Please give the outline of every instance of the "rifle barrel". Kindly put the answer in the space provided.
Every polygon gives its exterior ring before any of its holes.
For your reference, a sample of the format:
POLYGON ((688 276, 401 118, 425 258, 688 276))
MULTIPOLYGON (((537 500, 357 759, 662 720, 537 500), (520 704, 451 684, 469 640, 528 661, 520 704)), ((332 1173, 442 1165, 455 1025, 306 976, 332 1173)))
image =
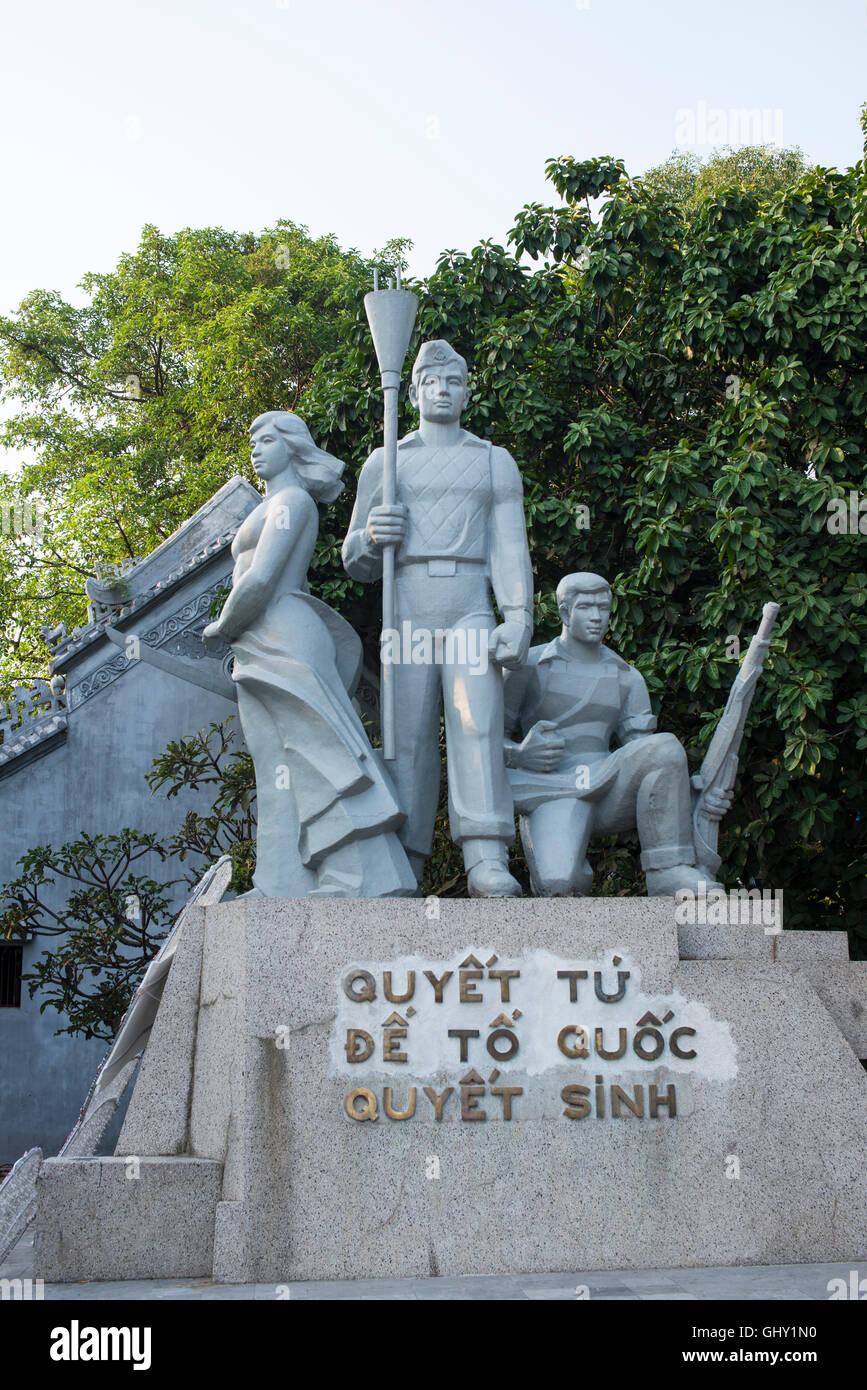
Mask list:
POLYGON ((731 790, 738 761, 738 754, 756 682, 761 672, 768 650, 771 632, 781 605, 771 602, 765 604, 759 628, 752 640, 734 681, 721 718, 715 730, 700 770, 702 789, 695 802, 693 814, 694 831, 699 860, 715 872, 719 865, 718 844, 719 822, 708 817, 705 810, 707 793, 713 789, 731 790))

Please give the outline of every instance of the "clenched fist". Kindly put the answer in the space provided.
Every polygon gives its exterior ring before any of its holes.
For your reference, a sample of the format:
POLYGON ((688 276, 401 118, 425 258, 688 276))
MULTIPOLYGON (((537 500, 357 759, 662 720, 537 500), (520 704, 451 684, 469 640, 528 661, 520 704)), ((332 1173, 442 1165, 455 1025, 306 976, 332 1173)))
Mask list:
POLYGON ((376 545, 382 547, 398 547, 406 536, 408 507, 401 502, 388 505, 379 505, 371 508, 367 522, 367 534, 376 545))
POLYGON ((500 665, 510 669, 517 669, 523 665, 529 648, 532 634, 531 628, 523 624, 508 621, 499 625, 489 636, 488 647, 490 659, 500 665))

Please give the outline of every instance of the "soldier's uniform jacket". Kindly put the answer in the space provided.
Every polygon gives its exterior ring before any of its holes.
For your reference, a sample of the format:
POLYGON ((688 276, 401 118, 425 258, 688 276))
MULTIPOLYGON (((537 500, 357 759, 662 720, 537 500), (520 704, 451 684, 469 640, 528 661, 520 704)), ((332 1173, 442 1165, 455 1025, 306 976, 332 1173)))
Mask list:
POLYGON ((507 671, 505 685, 505 723, 507 736, 520 740, 538 720, 552 721, 566 741, 561 765, 570 767, 579 753, 584 762, 593 763, 607 756, 615 734, 621 744, 655 731, 656 725, 646 684, 638 670, 608 648, 600 647, 600 663, 587 664, 572 657, 559 637, 547 644, 530 648, 525 665, 518 671, 507 671))
MULTIPOLYGON (((426 663, 399 661, 395 668, 396 756, 389 769, 406 821, 399 834, 408 850, 424 856, 430 853, 440 777, 439 730, 444 713, 447 750, 450 830, 454 841, 511 841, 514 835, 514 816, 503 752, 502 680, 499 666, 488 660, 490 636, 497 626, 491 599, 492 590, 505 621, 530 628, 533 579, 528 549, 519 469, 508 451, 461 430, 450 445, 428 444, 417 431, 398 442, 396 500, 407 507, 407 531, 395 555, 397 617, 402 627, 464 632, 466 649, 445 647, 442 658, 426 663)), ((344 568, 354 578, 369 583, 381 576, 383 550, 366 530, 371 509, 381 504, 384 450, 377 449, 360 473, 355 506, 343 549, 344 568)))
POLYGON ((408 533, 396 560, 397 565, 432 559, 460 559, 488 563, 488 520, 492 496, 490 444, 471 435, 452 448, 425 448, 418 433, 412 433, 400 445, 398 495, 408 506, 408 533))
MULTIPOLYGON (((520 474, 510 454, 464 430, 457 444, 446 447, 427 446, 417 430, 398 442, 397 500, 408 507, 407 534, 395 557, 396 571, 423 563, 432 577, 448 577, 469 565, 491 579, 502 612, 509 608, 532 612, 532 576, 523 521, 520 474), (494 533, 492 515, 495 504, 504 499, 514 505, 513 534, 494 533)), ((343 550, 344 565, 349 575, 366 583, 381 577, 383 550, 372 541, 366 529, 368 513, 382 501, 383 449, 376 449, 365 464, 360 475, 355 506, 343 550)))

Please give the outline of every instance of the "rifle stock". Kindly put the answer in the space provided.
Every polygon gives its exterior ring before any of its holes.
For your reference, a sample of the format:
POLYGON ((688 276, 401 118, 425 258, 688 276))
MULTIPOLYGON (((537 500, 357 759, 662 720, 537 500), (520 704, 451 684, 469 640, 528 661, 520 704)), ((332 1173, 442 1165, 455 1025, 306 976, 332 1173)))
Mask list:
POLYGON ((731 792, 734 787, 739 761, 738 754, 755 688, 769 649, 771 634, 780 606, 772 602, 764 605, 760 626, 752 640, 733 684, 724 710, 713 736, 699 773, 701 787, 696 799, 693 812, 694 837, 698 862, 715 874, 721 861, 718 851, 719 820, 707 814, 707 797, 710 792, 731 792))

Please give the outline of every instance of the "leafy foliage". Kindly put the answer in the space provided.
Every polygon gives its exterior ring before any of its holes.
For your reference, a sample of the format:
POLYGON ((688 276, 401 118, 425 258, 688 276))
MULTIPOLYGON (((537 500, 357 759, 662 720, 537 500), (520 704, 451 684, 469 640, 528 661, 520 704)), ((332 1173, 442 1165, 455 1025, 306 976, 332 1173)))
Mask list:
MULTIPOLYGON (((128 828, 115 835, 82 835, 58 848, 38 846, 20 858, 21 874, 0 891, 0 939, 63 938, 53 950, 45 950, 26 979, 31 997, 40 990, 40 1011, 50 1007, 66 1016, 67 1024, 57 1032, 112 1039, 150 960, 156 953, 174 917, 172 889, 183 881, 179 878, 157 881, 132 869, 144 856, 155 855, 161 864, 196 854, 208 864, 229 853, 235 866, 231 889, 242 893, 251 887, 255 860, 255 783, 252 761, 245 749, 235 747, 231 717, 192 736, 172 742, 154 764, 147 783, 172 799, 183 790, 212 789, 213 801, 209 814, 188 813, 175 834, 166 840, 128 828)), ((201 860, 186 879, 190 888, 202 875, 201 860)))
POLYGON ((0 433, 1 444, 36 456, 13 478, 0 475, 0 506, 29 503, 40 508, 42 534, 34 535, 8 525, 0 529, 0 690, 42 673, 45 657, 38 626, 84 621, 84 580, 99 565, 123 564, 149 553, 236 472, 252 479, 246 430, 262 410, 298 405, 320 355, 339 344, 355 303, 369 286, 374 262, 385 274, 401 258, 404 242, 389 244, 372 264, 341 250, 331 236, 312 240, 303 227, 284 220, 259 235, 231 233, 217 228, 183 231, 171 238, 146 225, 137 252, 122 257, 115 271, 84 276, 85 305, 76 308, 55 293, 38 289, 26 297, 14 316, 0 319, 0 376, 3 398, 16 407, 0 433))
MULTIPOLYGON (((867 492, 867 262, 864 252, 867 181, 863 162, 845 172, 811 168, 772 191, 723 180, 694 201, 673 195, 660 181, 630 179, 618 161, 562 159, 547 166, 563 207, 525 206, 509 236, 514 252, 492 242, 443 254, 432 277, 422 285, 416 340, 446 336, 474 367, 466 426, 511 450, 521 466, 537 588, 537 641, 557 631, 552 591, 563 573, 580 568, 598 570, 614 584, 612 645, 644 672, 664 728, 680 736, 696 770, 736 671, 729 638, 747 643, 769 598, 782 604, 771 655, 753 705, 735 808, 724 823, 721 841, 725 881, 785 890, 787 926, 849 926, 864 949, 867 870, 864 662, 867 592, 863 534, 832 534, 826 525, 831 498, 867 492), (600 216, 591 216, 589 198, 605 197, 600 216)), ((345 346, 321 360, 301 406, 319 441, 358 467, 379 438, 377 374, 366 326, 359 311, 345 346)), ((375 652, 379 594, 348 582, 327 539, 315 580, 319 593, 340 605, 375 652)), ((635 863, 604 844, 597 852, 595 892, 642 891, 635 863)), ((454 878, 438 842, 438 880, 454 878)), ((401 428, 415 426, 406 400, 401 428)))
POLYGON ((717 148, 707 160, 683 150, 675 150, 667 160, 646 172, 642 179, 645 189, 664 196, 685 210, 693 211, 704 197, 717 196, 724 189, 733 189, 766 197, 786 189, 810 170, 798 147, 781 149, 771 145, 717 148))
MULTIPOLYGON (((468 358, 472 372, 467 427, 510 449, 521 466, 537 588, 537 641, 557 631, 553 587, 567 570, 596 569, 614 584, 611 643, 646 676, 662 727, 682 738, 696 770, 735 673, 731 637, 747 642, 768 598, 782 604, 772 651, 751 712, 737 799, 720 835, 724 880, 786 891, 786 926, 849 926, 863 955, 867 888, 867 698, 864 693, 867 581, 863 534, 828 530, 829 502, 867 493, 865 419, 867 412, 867 175, 863 161, 847 171, 801 167, 798 152, 739 152, 706 170, 689 168, 632 180, 619 160, 551 159, 546 170, 561 204, 522 208, 505 247, 487 239, 469 251, 448 250, 422 285, 416 340, 444 335, 468 358)), ((288 301, 254 237, 248 251, 228 232, 186 233, 170 244, 148 231, 139 256, 95 288, 97 307, 75 312, 49 296, 31 296, 14 322, 0 326, 7 382, 40 407, 55 392, 52 409, 12 421, 8 440, 37 445, 42 462, 20 485, 62 501, 50 516, 44 566, 26 580, 22 601, 11 595, 25 561, 0 548, 0 611, 24 653, 32 631, 26 605, 53 563, 62 584, 77 585, 94 552, 107 559, 123 553, 124 535, 157 541, 233 471, 245 469, 244 428, 258 409, 296 402, 318 442, 348 462, 346 493, 324 515, 310 586, 361 631, 371 666, 377 662, 378 591, 349 581, 339 562, 357 471, 382 434, 379 378, 362 304, 369 277, 356 258, 298 236, 302 266, 309 254, 318 334, 300 366, 282 359, 272 324, 285 322, 288 301), (121 401, 111 385, 138 370, 144 403, 121 401), (187 271, 184 256, 197 246, 204 263, 187 271), (331 287, 315 300, 319 273, 331 287)), ((614 843, 596 847, 596 892, 643 891, 634 854, 614 843)), ((441 821, 426 890, 456 891, 461 873, 441 821)), ((416 425, 405 398, 400 428, 416 425)), ((62 595, 50 616, 66 615, 62 595)))
MULTIPOLYGON (((233 743, 234 715, 191 736, 173 741, 155 761, 146 779, 153 792, 162 788, 169 799, 185 791, 197 791, 203 787, 214 789, 212 806, 207 816, 190 809, 176 833, 165 843, 166 853, 184 862, 190 854, 202 856, 207 865, 227 854, 232 858, 234 869, 231 889, 240 893, 250 890, 255 866, 255 777, 252 759, 247 751, 233 743)), ((191 882, 201 874, 198 867, 191 882)))
POLYGON ((124 828, 118 835, 83 835, 56 850, 49 846, 35 847, 19 860, 23 872, 4 888, 0 901, 0 936, 10 939, 32 935, 63 938, 57 949, 44 951, 26 978, 31 997, 40 992, 40 1012, 53 1007, 68 1020, 57 1032, 112 1040, 147 965, 171 923, 170 891, 178 880, 159 882, 132 869, 144 856, 155 856, 163 864, 168 855, 155 836, 124 828))

